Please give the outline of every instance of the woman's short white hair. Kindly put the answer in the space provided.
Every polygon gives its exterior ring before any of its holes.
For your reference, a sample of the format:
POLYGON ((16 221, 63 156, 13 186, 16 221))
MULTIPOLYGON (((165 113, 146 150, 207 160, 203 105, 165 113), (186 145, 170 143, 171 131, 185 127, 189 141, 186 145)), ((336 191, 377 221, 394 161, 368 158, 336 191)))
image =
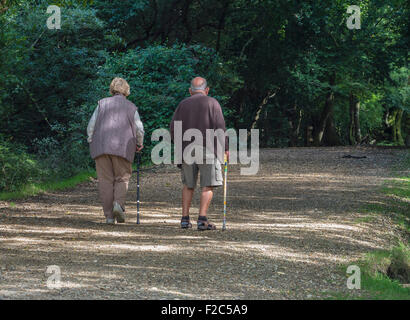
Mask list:
POLYGON ((121 94, 125 96, 129 96, 130 94, 130 87, 127 81, 124 79, 117 77, 113 79, 110 85, 110 94, 112 95, 121 94))

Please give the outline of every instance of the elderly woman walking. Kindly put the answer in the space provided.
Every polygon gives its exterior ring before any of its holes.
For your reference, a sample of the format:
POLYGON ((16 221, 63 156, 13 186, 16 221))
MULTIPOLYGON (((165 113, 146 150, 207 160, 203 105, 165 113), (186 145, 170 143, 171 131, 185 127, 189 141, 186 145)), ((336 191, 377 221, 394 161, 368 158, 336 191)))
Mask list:
POLYGON ((130 93, 130 87, 126 80, 120 78, 116 78, 111 81, 110 90, 111 97, 100 100, 90 120, 87 128, 88 140, 90 147, 91 157, 95 160, 97 173, 99 194, 103 205, 103 209, 107 224, 125 223, 125 202, 128 185, 132 172, 132 165, 136 152, 142 151, 143 145, 144 129, 136 106, 126 98, 130 93))

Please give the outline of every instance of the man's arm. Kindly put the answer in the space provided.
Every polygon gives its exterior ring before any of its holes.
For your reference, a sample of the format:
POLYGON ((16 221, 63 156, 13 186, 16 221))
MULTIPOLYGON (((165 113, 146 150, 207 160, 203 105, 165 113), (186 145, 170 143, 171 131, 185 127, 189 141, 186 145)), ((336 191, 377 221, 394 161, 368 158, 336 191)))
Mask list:
POLYGON ((174 142, 174 123, 178 109, 180 108, 178 106, 176 110, 177 111, 175 111, 170 124, 170 130, 171 138, 171 142, 174 142))
POLYGON ((95 126, 98 114, 99 107, 97 105, 97 107, 94 112, 88 124, 87 129, 87 133, 88 137, 87 139, 88 143, 90 143, 92 142, 92 138, 94 131, 95 126))
MULTIPOLYGON (((226 132, 226 126, 223 114, 222 109, 219 103, 215 100, 214 111, 213 115, 214 115, 214 130, 221 129, 225 132, 226 132)), ((229 149, 229 144, 228 137, 225 137, 225 151, 228 151, 229 149)))
POLYGON ((135 111, 134 117, 134 121, 136 126, 136 134, 137 144, 139 147, 143 146, 143 141, 145 132, 144 129, 143 124, 140 118, 138 111, 135 111))

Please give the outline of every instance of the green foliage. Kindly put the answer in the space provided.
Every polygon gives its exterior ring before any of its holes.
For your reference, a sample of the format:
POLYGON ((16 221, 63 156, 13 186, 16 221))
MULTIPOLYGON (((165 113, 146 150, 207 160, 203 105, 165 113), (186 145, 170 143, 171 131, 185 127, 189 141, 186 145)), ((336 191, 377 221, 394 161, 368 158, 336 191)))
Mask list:
POLYGON ((43 177, 68 177, 92 166, 85 134, 87 123, 99 99, 108 96, 108 86, 113 76, 123 76, 131 85, 131 100, 138 106, 147 132, 146 139, 145 162, 150 154, 150 135, 155 128, 168 127, 170 118, 179 101, 186 97, 190 78, 197 75, 206 77, 211 87, 211 95, 220 100, 229 127, 249 129, 253 125, 260 129, 261 147, 283 147, 289 145, 305 146, 307 128, 312 126, 317 134, 328 92, 334 92, 334 104, 327 121, 333 121, 336 133, 344 144, 349 143, 349 97, 352 93, 361 101, 360 124, 362 135, 386 144, 403 144, 406 137, 406 117, 409 113, 408 50, 409 8, 405 0, 381 1, 358 0, 355 4, 361 6, 362 30, 350 30, 346 27, 347 7, 352 4, 346 0, 331 1, 325 4, 312 0, 296 1, 195 0, 191 1, 101 0, 23 1, 1 1, 0 12, 0 133, 13 140, 17 149, 24 144, 31 158, 38 158, 43 177), (63 7, 61 30, 48 30, 46 8, 53 3, 63 7), (395 117, 395 110, 405 110, 395 117))
MULTIPOLYGON (((400 177, 396 178, 393 183, 389 182, 389 185, 381 190, 391 198, 377 204, 368 205, 364 209, 365 213, 388 215, 403 228, 403 233, 397 245, 390 250, 378 250, 368 253, 359 261, 354 263, 360 267, 361 273, 361 289, 359 295, 344 295, 336 294, 333 298, 342 299, 378 299, 376 300, 389 299, 410 300, 410 288, 405 288, 400 285, 410 283, 410 250, 408 238, 410 235, 410 207, 409 203, 410 199, 410 177, 400 177)), ((404 171, 408 171, 410 164, 410 152, 405 152, 402 161, 396 166, 395 170, 404 171)), ((366 223, 365 218, 373 218, 368 216, 361 220, 366 223)), ((347 270, 345 265, 342 270, 347 270)))
POLYGON ((410 300, 410 288, 403 288, 399 283, 408 283, 410 280, 410 248, 402 243, 399 244, 399 245, 388 251, 377 251, 367 254, 363 260, 359 264, 361 271, 362 288, 365 292, 363 295, 364 298, 377 299, 400 299, 410 300))
POLYGON ((10 69, 8 73, 0 77, 0 86, 4 88, 6 94, 0 98, 1 103, 10 107, 4 109, 0 116, 7 121, 7 125, 0 129, 2 133, 13 136, 18 141, 28 144, 35 138, 42 138, 50 135, 50 130, 60 135, 64 135, 64 131, 58 129, 66 127, 71 115, 85 100, 89 83, 96 78, 95 71, 99 64, 103 63, 105 58, 104 43, 106 39, 104 32, 104 24, 95 17, 95 12, 89 9, 85 10, 80 8, 66 8, 61 30, 48 30, 44 22, 47 18, 45 3, 33 10, 29 7, 10 19, 8 25, 10 32, 18 30, 18 41, 9 43, 10 47, 16 54, 10 58, 7 64, 10 69), (18 134, 22 130, 26 131, 24 135, 18 134), (19 117, 13 117, 18 112, 19 117))
POLYGON ((362 133, 364 135, 371 135, 378 131, 382 129, 383 122, 380 120, 383 119, 385 109, 383 107, 381 100, 382 99, 380 94, 373 94, 369 98, 365 99, 361 105, 360 121, 362 133))
POLYGON ((402 283, 406 284, 410 283, 410 248, 402 243, 401 242, 400 246, 393 249, 391 255, 391 263, 388 270, 387 269, 388 274, 391 278, 396 279, 402 283))
POLYGON ((2 20, 5 27, 2 41, 6 45, 4 67, 0 72, 0 109, 0 121, 5 124, 0 129, 0 133, 13 138, 15 142, 23 143, 29 147, 29 151, 36 152, 44 169, 43 174, 48 177, 68 177, 85 169, 90 165, 88 146, 84 138, 84 126, 80 127, 86 117, 80 106, 89 99, 89 88, 92 88, 92 82, 97 78, 96 71, 106 58, 105 44, 115 43, 118 39, 105 26, 103 22, 95 17, 95 10, 78 6, 64 8, 61 30, 48 30, 45 23, 47 17, 46 10, 48 3, 43 1, 33 9, 29 4, 21 5, 19 12, 10 11, 2 20))
MULTIPOLYGON (((214 50, 198 46, 175 45, 169 47, 160 45, 130 50, 125 53, 114 54, 107 58, 106 63, 99 69, 97 74, 98 78, 90 89, 90 102, 83 107, 88 113, 88 117, 83 117, 88 121, 97 104, 98 100, 109 95, 108 91, 111 80, 117 76, 125 78, 129 82, 131 89, 131 94, 128 98, 137 105, 146 132, 144 157, 150 158, 151 142, 151 135, 154 130, 160 128, 169 128, 170 121, 175 110, 180 101, 189 95, 188 91, 190 80, 194 77, 200 75, 205 76, 211 89, 210 94, 220 101, 226 115, 230 115, 224 106, 228 100, 231 92, 238 81, 229 66, 220 59, 214 50)), ((83 127, 86 128, 86 121, 83 121, 83 127)))
MULTIPOLYGON (((401 242, 390 250, 376 250, 367 254, 359 261, 353 262, 360 267, 361 281, 361 289, 351 294, 330 293, 331 299, 346 300, 410 300, 410 288, 406 288, 402 286, 406 281, 401 278, 400 280, 390 277, 392 268, 406 268, 409 272, 410 252, 410 248, 401 242)), ((340 267, 343 273, 347 270, 347 264, 340 267)))
MULTIPOLYGON (((369 204, 363 209, 367 212, 385 215, 392 217, 395 222, 402 227, 405 233, 410 237, 410 175, 405 176, 399 176, 390 181, 383 187, 382 192, 388 196, 388 198, 376 204, 369 204)), ((410 153, 408 151, 404 154, 401 165, 405 171, 408 171, 410 164, 410 153)))
POLYGON ((392 71, 389 76, 386 80, 384 101, 383 102, 390 108, 394 108, 401 109, 405 111, 410 112, 410 88, 409 84, 410 74, 410 70, 406 67, 402 67, 392 71))
POLYGON ((37 163, 32 157, 28 155, 24 146, 5 140, 4 137, 0 136, 0 191, 15 191, 31 181, 38 176, 39 172, 37 163))
MULTIPOLYGON (((91 178, 96 178, 96 172, 92 170, 78 173, 72 177, 65 179, 60 179, 57 181, 53 181, 38 183, 32 183, 26 184, 21 188, 17 191, 7 192, 0 192, 0 201, 5 201, 24 198, 36 195, 45 192, 50 192, 59 190, 63 190, 75 187, 77 185, 87 181, 91 178)), ((10 206, 15 206, 15 204, 11 201, 10 206)))

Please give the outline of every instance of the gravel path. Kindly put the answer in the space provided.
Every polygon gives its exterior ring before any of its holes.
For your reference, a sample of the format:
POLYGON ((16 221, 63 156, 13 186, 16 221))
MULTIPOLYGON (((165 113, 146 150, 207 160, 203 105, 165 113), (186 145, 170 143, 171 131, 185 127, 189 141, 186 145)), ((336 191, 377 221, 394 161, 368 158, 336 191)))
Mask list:
MULTIPOLYGON (((72 190, 45 194, 12 203, 0 202, 0 299, 237 299, 305 299, 326 297, 326 292, 346 292, 346 279, 339 265, 350 262, 367 251, 390 247, 395 230, 389 219, 379 216, 369 223, 357 210, 363 205, 384 200, 377 188, 389 177, 389 167, 397 161, 403 151, 383 149, 342 147, 338 148, 304 148, 268 149, 261 151, 260 172, 255 176, 240 176, 238 164, 229 168, 227 232, 220 231, 222 216, 222 189, 217 189, 210 211, 210 219, 217 224, 219 230, 214 232, 200 232, 195 230, 179 230, 180 211, 180 172, 175 166, 161 167, 144 171, 141 177, 142 225, 136 226, 135 176, 128 192, 128 221, 123 225, 105 226, 96 190, 96 181, 87 182, 72 190), (45 271, 52 264, 61 268, 61 289, 47 289, 46 282, 49 276, 45 271), (345 154, 366 155, 366 159, 342 159, 345 154)), ((196 218, 199 199, 196 191, 191 217, 196 218)))

